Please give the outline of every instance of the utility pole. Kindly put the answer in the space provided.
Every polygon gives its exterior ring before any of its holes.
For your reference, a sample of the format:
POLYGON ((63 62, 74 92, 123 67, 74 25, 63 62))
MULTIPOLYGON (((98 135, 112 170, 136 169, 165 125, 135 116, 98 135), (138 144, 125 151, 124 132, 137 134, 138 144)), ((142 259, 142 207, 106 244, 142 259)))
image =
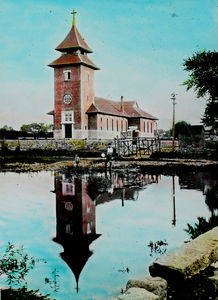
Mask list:
POLYGON ((175 187, 175 177, 173 174, 172 179, 172 205, 173 209, 172 224, 174 226, 176 226, 176 207, 175 200, 176 202, 175 187))
POLYGON ((175 103, 176 98, 176 95, 174 91, 171 95, 171 99, 173 102, 173 115, 172 130, 172 150, 174 153, 175 149, 175 108, 176 102, 175 103))

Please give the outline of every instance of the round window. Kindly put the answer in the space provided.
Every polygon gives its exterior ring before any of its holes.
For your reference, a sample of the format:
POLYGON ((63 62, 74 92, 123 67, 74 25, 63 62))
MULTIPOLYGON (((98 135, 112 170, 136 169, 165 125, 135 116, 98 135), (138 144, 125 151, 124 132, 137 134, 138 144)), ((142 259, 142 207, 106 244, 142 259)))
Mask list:
POLYGON ((70 104, 72 101, 72 96, 69 94, 65 94, 63 98, 63 103, 68 104, 70 104))

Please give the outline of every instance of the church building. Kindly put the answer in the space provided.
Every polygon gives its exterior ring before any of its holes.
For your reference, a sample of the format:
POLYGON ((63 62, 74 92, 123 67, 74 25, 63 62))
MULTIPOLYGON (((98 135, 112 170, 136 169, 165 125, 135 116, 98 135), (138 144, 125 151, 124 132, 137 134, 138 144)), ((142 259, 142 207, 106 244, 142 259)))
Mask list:
POLYGON ((61 139, 67 138, 72 139, 112 139, 116 137, 120 137, 122 132, 137 131, 139 136, 144 137, 153 137, 154 133, 156 118, 150 114, 144 111, 138 106, 137 101, 127 101, 122 95, 119 101, 110 100, 100 97, 95 97, 94 86, 94 72, 100 69, 92 62, 88 56, 92 51, 84 39, 79 32, 75 24, 75 12, 74 10, 72 26, 68 34, 62 42, 57 46, 56 50, 61 52, 61 56, 50 64, 48 65, 54 69, 54 110, 48 113, 54 117, 54 139, 61 139))

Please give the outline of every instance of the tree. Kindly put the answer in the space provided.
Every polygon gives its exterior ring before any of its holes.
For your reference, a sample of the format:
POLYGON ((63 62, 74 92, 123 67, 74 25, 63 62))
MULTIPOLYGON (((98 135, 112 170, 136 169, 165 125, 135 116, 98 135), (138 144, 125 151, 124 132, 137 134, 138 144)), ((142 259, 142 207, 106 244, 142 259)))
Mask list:
POLYGON ((14 130, 11 126, 5 125, 1 128, 0 129, 2 131, 14 131, 14 130))
POLYGON ((213 129, 217 129, 218 115, 218 101, 216 101, 208 100, 207 103, 205 110, 204 115, 202 119, 203 123, 208 126, 212 126, 213 129))
POLYGON ((20 128, 21 132, 22 131, 33 133, 44 132, 49 132, 47 131, 51 130, 51 125, 49 125, 42 123, 31 123, 29 124, 23 124, 20 128))
POLYGON ((177 138, 182 136, 183 137, 191 136, 190 135, 190 127, 191 125, 185 121, 178 121, 175 125, 175 135, 177 138))
POLYGON ((185 60, 183 64, 185 70, 189 72, 189 77, 183 84, 187 86, 187 90, 194 88, 195 92, 197 93, 197 97, 206 97, 206 107, 204 115, 202 119, 203 123, 207 126, 211 126, 215 129, 217 129, 218 123, 218 108, 217 110, 218 104, 218 52, 214 51, 201 51, 195 53, 192 57, 185 60))
POLYGON ((211 217, 207 220, 203 217, 199 217, 197 218, 197 222, 194 223, 194 225, 190 225, 188 222, 187 226, 189 228, 185 229, 184 229, 192 239, 194 239, 200 235, 212 229, 217 226, 218 219, 218 215, 217 217, 216 215, 211 217))

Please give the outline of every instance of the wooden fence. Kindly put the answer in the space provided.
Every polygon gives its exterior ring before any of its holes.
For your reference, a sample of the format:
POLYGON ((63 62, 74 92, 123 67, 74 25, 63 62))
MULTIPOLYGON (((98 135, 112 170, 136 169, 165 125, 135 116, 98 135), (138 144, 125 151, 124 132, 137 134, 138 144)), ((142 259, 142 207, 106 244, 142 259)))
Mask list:
POLYGON ((140 156, 145 155, 150 155, 155 151, 160 151, 160 140, 153 138, 144 138, 136 137, 138 138, 124 139, 115 139, 115 146, 116 152, 119 156, 138 155, 140 156))

